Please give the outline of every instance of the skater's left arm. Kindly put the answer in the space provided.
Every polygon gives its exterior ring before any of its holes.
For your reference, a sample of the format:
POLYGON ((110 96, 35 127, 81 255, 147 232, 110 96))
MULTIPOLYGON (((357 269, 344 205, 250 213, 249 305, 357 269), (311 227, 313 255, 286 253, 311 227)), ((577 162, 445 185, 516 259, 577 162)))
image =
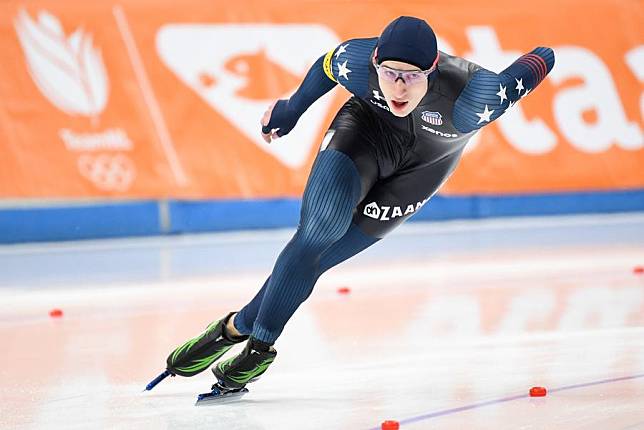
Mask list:
POLYGON ((288 99, 282 99, 275 102, 269 107, 261 121, 262 127, 262 135, 269 144, 273 139, 286 135, 294 128, 298 120, 305 111, 319 98, 328 92, 336 86, 337 82, 331 79, 328 72, 324 67, 327 67, 328 59, 333 50, 317 60, 309 70, 303 81, 295 93, 288 99))
POLYGON ((455 128, 464 133, 476 130, 495 120, 522 98, 534 90, 550 71, 554 65, 555 57, 552 49, 545 47, 539 47, 522 56, 499 74, 490 71, 482 68, 476 71, 455 102, 453 113, 453 121, 455 128))

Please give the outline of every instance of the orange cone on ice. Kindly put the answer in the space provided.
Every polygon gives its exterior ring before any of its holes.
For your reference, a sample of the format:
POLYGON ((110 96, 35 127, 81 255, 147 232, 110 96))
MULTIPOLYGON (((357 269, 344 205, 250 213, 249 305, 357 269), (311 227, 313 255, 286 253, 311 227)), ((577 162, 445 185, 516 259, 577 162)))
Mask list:
POLYGON ((542 387, 532 387, 529 392, 531 398, 532 397, 545 397, 547 393, 547 392, 546 388, 542 387))

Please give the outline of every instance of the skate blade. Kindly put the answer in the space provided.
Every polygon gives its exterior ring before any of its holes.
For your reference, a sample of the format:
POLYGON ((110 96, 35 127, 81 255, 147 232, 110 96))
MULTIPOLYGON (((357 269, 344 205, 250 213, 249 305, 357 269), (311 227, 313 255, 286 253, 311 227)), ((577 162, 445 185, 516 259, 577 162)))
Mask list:
POLYGON ((202 406, 220 404, 224 404, 234 402, 250 391, 246 388, 228 390, 221 387, 216 384, 213 388, 211 392, 199 394, 196 401, 195 406, 202 406))
POLYGON ((148 384, 147 385, 143 392, 152 390, 154 387, 168 376, 170 376, 174 377, 176 375, 167 370, 166 370, 158 376, 152 381, 148 384))

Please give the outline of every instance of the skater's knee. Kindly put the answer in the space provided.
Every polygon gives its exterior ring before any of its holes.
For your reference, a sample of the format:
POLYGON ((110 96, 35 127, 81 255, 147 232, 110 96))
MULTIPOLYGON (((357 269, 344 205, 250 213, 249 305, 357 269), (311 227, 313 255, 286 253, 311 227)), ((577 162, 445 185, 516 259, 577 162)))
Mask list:
POLYGON ((341 238, 350 226, 352 216, 350 212, 345 214, 338 211, 329 210, 323 211, 312 216, 302 219, 297 231, 298 239, 303 245, 314 247, 333 243, 341 238))

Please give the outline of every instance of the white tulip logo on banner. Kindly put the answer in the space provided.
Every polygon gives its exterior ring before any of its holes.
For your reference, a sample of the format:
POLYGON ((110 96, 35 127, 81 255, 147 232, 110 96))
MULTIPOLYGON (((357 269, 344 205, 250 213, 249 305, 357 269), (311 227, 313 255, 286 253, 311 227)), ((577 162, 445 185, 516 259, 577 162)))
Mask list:
POLYGON ((36 22, 22 9, 15 20, 16 30, 28 64, 30 74, 43 95, 58 108, 70 115, 80 115, 92 117, 99 115, 105 107, 109 91, 109 83, 100 51, 92 45, 92 36, 81 29, 66 37, 60 22, 56 17, 45 11, 41 11, 38 15, 36 22))

